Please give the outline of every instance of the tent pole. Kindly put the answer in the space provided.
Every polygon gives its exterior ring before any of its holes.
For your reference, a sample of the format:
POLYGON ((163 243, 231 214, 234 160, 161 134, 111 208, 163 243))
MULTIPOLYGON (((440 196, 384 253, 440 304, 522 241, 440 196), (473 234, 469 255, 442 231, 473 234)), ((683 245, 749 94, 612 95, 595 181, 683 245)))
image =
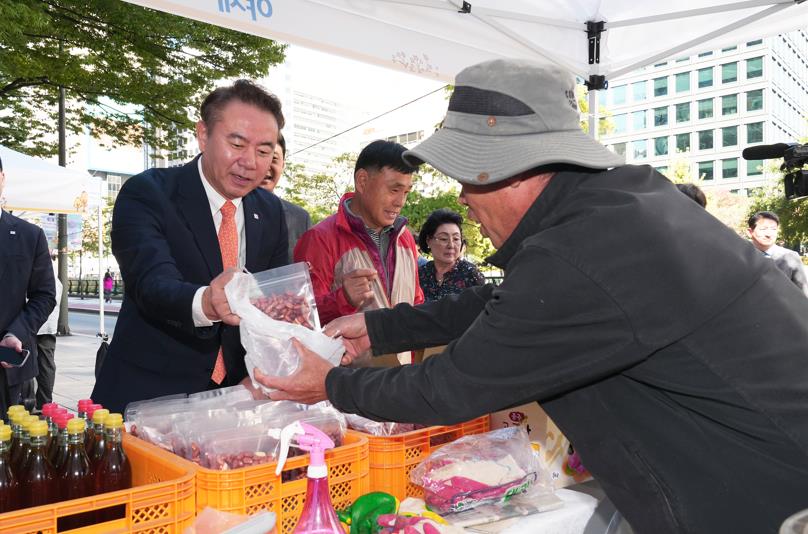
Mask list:
POLYGON ((105 183, 103 179, 99 179, 99 199, 97 211, 98 252, 98 260, 99 272, 98 277, 99 281, 98 285, 99 289, 99 331, 98 336, 104 341, 106 336, 104 326, 104 295, 103 280, 104 276, 102 267, 103 259, 103 248, 104 250, 103 237, 102 206, 104 199, 104 187, 105 183))
POLYGON ((589 134, 593 139, 597 140, 599 136, 597 127, 598 123, 597 93, 597 89, 592 89, 588 91, 589 107, 588 119, 589 123, 589 134))

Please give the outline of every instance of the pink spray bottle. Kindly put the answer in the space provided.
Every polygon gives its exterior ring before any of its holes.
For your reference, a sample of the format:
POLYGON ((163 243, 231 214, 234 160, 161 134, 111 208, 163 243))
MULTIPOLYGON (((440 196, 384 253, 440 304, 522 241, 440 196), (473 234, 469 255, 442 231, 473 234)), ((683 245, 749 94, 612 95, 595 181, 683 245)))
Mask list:
POLYGON ((298 448, 310 452, 310 460, 307 472, 307 489, 303 511, 292 534, 345 534, 343 530, 330 498, 328 482, 328 469, 325 463, 324 450, 334 448, 335 444, 327 435, 314 426, 298 421, 284 427, 281 432, 280 453, 275 474, 279 477, 288 454, 288 448, 292 440, 296 441, 298 448))

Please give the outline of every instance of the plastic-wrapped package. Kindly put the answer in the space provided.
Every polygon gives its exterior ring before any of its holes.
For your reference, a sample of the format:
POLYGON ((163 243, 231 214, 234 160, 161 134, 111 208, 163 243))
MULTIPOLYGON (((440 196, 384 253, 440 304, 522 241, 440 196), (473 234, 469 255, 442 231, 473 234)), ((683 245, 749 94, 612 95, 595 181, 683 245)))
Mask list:
POLYGON ((192 433, 189 438, 191 454, 190 460, 212 469, 231 469, 273 461, 277 459, 280 431, 286 426, 296 421, 306 422, 327 434, 338 446, 342 444, 346 427, 343 415, 331 407, 303 410, 301 406, 288 403, 283 410, 265 413, 258 422, 253 421, 230 419, 227 425, 221 425, 217 428, 205 428, 192 433))
MULTIPOLYGON (((345 261, 345 265, 342 271, 345 273, 349 273, 359 269, 364 269, 377 270, 366 251, 356 248, 350 248, 346 254, 345 261)), ((359 311, 366 311, 378 309, 389 308, 390 304, 379 277, 375 277, 370 284, 373 295, 373 299, 363 305, 359 311)), ((336 285, 341 285, 341 280, 335 280, 336 285)))
POLYGON ((380 422, 371 420, 355 414, 344 414, 347 424, 349 428, 375 436, 386 437, 412 431, 422 428, 424 426, 410 423, 380 422))
POLYGON ((203 437, 204 441, 200 443, 200 454, 198 463, 204 467, 217 470, 228 470, 273 462, 278 456, 280 440, 278 435, 272 436, 263 425, 241 427, 237 433, 230 432, 224 433, 220 431, 203 437))
POLYGON ((478 506, 482 504, 504 502, 512 496, 530 490, 546 494, 553 491, 548 475, 540 468, 538 460, 531 446, 527 433, 523 427, 510 427, 482 434, 465 436, 452 443, 446 445, 434 452, 410 472, 410 481, 424 488, 425 500, 430 509, 442 513, 457 512, 478 506))
POLYGON ((124 412, 124 420, 130 423, 134 421, 141 415, 145 415, 154 412, 169 411, 175 407, 178 408, 187 403, 187 394, 172 395, 132 402, 127 405, 124 412))
MULTIPOLYGON (((267 285, 259 282, 278 269, 255 274, 236 273, 226 286, 225 291, 231 310, 241 318, 240 329, 241 342, 246 351, 245 365, 255 388, 261 387, 267 394, 273 391, 255 382, 254 371, 256 367, 266 374, 278 376, 288 376, 298 368, 299 356, 292 343, 292 338, 298 339, 302 344, 334 365, 339 365, 344 349, 341 340, 331 338, 321 333, 316 317, 316 311, 313 305, 313 292, 305 263, 286 267, 301 266, 305 271, 306 291, 312 293, 312 304, 309 308, 309 320, 313 321, 314 330, 302 325, 295 318, 295 322, 274 319, 254 305, 257 295, 264 295, 267 285)), ((287 313, 301 314, 306 310, 302 308, 297 311, 287 313)), ((298 275, 297 280, 303 279, 298 275)))
POLYGON ((272 512, 262 511, 255 515, 251 516, 220 511, 210 507, 206 507, 197 516, 192 525, 184 530, 182 534, 266 534, 275 531, 276 515, 272 512))
MULTIPOLYGON (((183 419, 173 422, 172 434, 176 437, 173 442, 173 452, 189 460, 199 463, 201 452, 201 444, 217 438, 226 439, 232 436, 239 429, 263 424, 275 417, 280 417, 288 413, 302 413, 301 405, 285 401, 265 401, 244 401, 223 409, 212 409, 196 412, 183 419)), ((270 424, 265 428, 273 428, 270 424)))
POLYGON ((314 293, 307 264, 300 262, 253 274, 249 293, 250 303, 274 320, 297 324, 312 330, 320 331, 319 317, 317 313, 314 293))
POLYGON ((188 395, 188 399, 189 403, 207 402, 215 402, 219 405, 231 405, 240 402, 254 400, 251 392, 244 386, 238 383, 238 385, 194 393, 188 395))
POLYGON ((230 406, 253 399, 252 394, 247 388, 241 385, 202 392, 190 395, 175 395, 131 403, 127 407, 125 413, 129 431, 136 436, 168 450, 173 450, 176 437, 172 435, 174 421, 183 419, 212 408, 225 409, 230 406))

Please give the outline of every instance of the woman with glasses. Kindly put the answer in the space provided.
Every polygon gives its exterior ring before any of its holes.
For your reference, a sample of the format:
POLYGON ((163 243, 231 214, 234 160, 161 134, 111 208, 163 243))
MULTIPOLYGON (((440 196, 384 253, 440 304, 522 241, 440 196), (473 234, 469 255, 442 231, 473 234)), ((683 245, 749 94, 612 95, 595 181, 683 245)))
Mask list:
POLYGON ((448 209, 440 209, 431 213, 422 227, 418 239, 419 247, 423 253, 432 255, 433 260, 419 267, 419 281, 427 301, 439 300, 445 296, 463 291, 465 288, 484 284, 484 277, 475 265, 461 257, 465 244, 462 233, 462 216, 448 209))

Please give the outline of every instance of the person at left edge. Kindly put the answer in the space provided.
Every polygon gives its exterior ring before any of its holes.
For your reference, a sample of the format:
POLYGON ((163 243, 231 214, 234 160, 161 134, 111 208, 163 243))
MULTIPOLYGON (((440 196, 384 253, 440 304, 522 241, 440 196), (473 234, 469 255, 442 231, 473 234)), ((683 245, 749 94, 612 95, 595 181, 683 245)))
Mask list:
MULTIPOLYGON (((54 277, 46 238, 42 229, 0 209, 0 346, 18 351, 29 350, 30 354, 23 367, 13 368, 4 362, 0 366, 0 418, 4 420, 9 406, 22 403, 23 385, 38 375, 36 334, 56 305, 54 277)), ((0 199, 4 190, 5 177, 0 160, 0 199)))
POLYGON ((204 99, 196 129, 201 155, 179 168, 151 169, 129 179, 122 188, 114 206, 111 235, 112 249, 120 267, 125 292, 114 335, 91 397, 111 411, 121 412, 129 402, 171 394, 196 392, 248 382, 238 328, 222 324, 219 303, 224 299, 223 288, 234 268, 257 272, 288 264, 287 231, 279 198, 258 187, 267 174, 284 120, 278 98, 248 80, 237 80, 233 85, 216 89, 204 99))

